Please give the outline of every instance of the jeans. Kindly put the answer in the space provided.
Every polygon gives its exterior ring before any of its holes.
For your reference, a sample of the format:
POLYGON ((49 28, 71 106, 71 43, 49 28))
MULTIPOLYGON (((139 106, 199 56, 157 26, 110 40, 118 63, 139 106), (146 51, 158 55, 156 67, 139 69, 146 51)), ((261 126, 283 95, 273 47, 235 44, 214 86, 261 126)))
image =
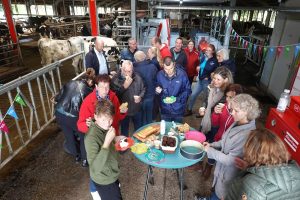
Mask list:
POLYGON ((81 154, 81 159, 84 155, 86 160, 86 154, 84 146, 84 135, 79 132, 77 128, 77 122, 78 118, 77 117, 73 117, 67 116, 57 111, 55 112, 56 120, 56 121, 58 125, 62 130, 63 134, 64 133, 66 145, 67 150, 74 156, 76 156, 81 154), (80 138, 80 144, 77 139, 78 135, 80 138), (81 144, 82 141, 83 147, 81 144))
POLYGON ((205 91, 205 90, 209 84, 209 80, 202 79, 204 80, 199 80, 196 84, 192 91, 192 93, 189 100, 188 106, 188 110, 192 110, 196 100, 199 94, 203 91, 205 91))
POLYGON ((216 194, 215 192, 212 192, 209 198, 209 200, 220 200, 216 194))
POLYGON ((148 98, 147 98, 143 100, 142 107, 142 125, 146 125, 147 124, 152 123, 152 118, 153 114, 152 116, 154 102, 154 98, 150 98, 152 97, 148 98))
POLYGON ((178 117, 180 116, 175 117, 166 115, 161 115, 161 119, 169 122, 175 121, 174 122, 182 123, 183 121, 183 117, 178 117))
POLYGON ((121 135, 128 137, 129 135, 129 124, 130 120, 132 120, 134 125, 134 131, 135 131, 142 126, 142 113, 141 111, 137 113, 133 116, 126 116, 121 122, 121 135))
POLYGON ((120 185, 118 180, 113 183, 106 185, 100 185, 96 183, 91 180, 90 188, 91 192, 95 192, 91 190, 97 189, 96 190, 101 198, 101 200, 122 200, 121 192, 120 189, 120 185))

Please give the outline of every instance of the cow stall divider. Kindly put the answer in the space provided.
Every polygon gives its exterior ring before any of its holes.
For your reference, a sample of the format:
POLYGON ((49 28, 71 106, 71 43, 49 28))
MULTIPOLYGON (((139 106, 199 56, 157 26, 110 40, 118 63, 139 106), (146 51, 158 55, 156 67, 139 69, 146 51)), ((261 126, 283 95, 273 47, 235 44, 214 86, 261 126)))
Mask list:
POLYGON ((62 65, 63 62, 68 61, 77 56, 83 55, 84 51, 80 52, 43 67, 26 75, 0 86, 0 122, 4 122, 8 128, 8 132, 0 131, 0 170, 35 138, 53 122, 55 118, 54 113, 54 105, 51 101, 52 96, 53 97, 59 92, 63 85, 71 79, 76 80, 85 73, 83 72, 74 78, 75 74, 74 68, 69 65, 62 65), (12 107, 19 119, 6 114, 8 109, 12 107), (15 99, 17 95, 21 96, 26 105, 22 105, 16 102, 15 99), (66 73, 66 70, 74 70, 71 72, 66 73))

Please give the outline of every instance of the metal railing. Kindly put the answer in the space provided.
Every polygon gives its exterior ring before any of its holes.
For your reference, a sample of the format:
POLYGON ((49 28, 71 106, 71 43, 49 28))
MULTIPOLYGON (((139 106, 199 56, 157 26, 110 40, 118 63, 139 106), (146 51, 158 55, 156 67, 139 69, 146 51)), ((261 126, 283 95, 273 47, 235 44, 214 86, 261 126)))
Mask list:
POLYGON ((71 79, 77 79, 81 74, 74 78, 75 72, 74 68, 67 65, 62 66, 61 63, 69 60, 79 55, 84 54, 84 50, 80 52, 48 65, 33 72, 21 77, 1 86, 0 87, 0 122, 4 122, 7 126, 9 130, 8 133, 0 130, 0 169, 8 163, 12 159, 28 144, 55 119, 54 114, 54 105, 50 100, 61 88, 63 84, 71 79), (6 115, 7 111, 12 105, 19 119, 6 115), (22 105, 16 102, 15 99, 17 95, 21 96, 26 105, 22 105), (74 69, 74 73, 66 73, 65 67, 68 67, 68 72, 74 69), (60 73, 62 69, 64 73, 60 73))

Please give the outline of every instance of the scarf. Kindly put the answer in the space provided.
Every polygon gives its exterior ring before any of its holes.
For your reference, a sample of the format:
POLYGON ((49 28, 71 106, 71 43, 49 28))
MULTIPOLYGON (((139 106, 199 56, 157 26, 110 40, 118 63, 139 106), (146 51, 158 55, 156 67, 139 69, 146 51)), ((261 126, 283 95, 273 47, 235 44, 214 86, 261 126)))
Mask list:
POLYGON ((216 103, 220 101, 224 95, 224 92, 219 89, 215 88, 211 88, 209 92, 206 110, 205 109, 205 114, 201 122, 201 131, 206 134, 211 130, 211 110, 216 104, 216 103))

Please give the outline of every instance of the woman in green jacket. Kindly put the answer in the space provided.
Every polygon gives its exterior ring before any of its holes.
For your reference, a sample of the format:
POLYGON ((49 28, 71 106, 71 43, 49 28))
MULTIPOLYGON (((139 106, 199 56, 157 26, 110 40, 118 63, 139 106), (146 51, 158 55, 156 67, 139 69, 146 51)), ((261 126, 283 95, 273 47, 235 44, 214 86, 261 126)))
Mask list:
POLYGON ((248 166, 248 167, 244 175, 239 178, 235 179, 230 188, 226 197, 226 200, 240 200, 244 199, 251 200, 295 200, 300 198, 300 170, 298 165, 293 161, 289 162, 289 154, 282 140, 276 135, 265 129, 261 129, 259 130, 254 130, 249 136, 244 147, 244 161, 240 159, 236 160, 237 165, 241 166, 248 166))

